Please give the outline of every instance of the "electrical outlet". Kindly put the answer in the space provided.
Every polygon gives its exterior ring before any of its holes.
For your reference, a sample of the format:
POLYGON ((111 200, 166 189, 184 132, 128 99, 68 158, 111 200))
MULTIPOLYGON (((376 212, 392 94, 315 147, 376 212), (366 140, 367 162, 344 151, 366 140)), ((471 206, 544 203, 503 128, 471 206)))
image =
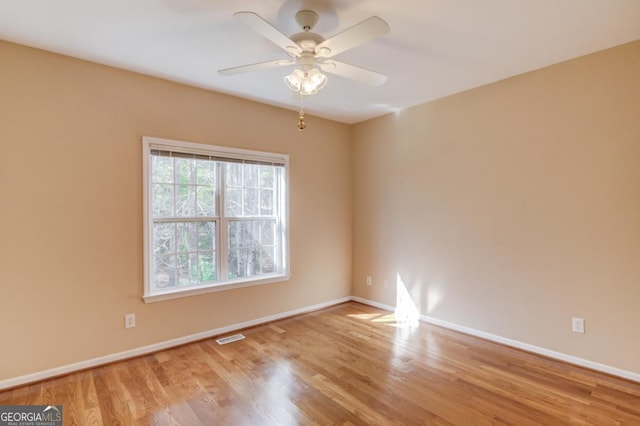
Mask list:
POLYGON ((572 331, 576 333, 584 334, 585 332, 585 324, 584 319, 575 317, 573 317, 572 320, 572 331))
POLYGON ((389 283, 389 281, 388 280, 384 280, 383 285, 384 289, 388 289, 389 283))
POLYGON ((127 328, 132 328, 136 327, 136 319, 135 314, 126 314, 124 317, 124 327, 127 328))
POLYGON ((366 284, 369 286, 373 285, 372 284, 372 278, 371 276, 367 276, 366 279, 366 284))

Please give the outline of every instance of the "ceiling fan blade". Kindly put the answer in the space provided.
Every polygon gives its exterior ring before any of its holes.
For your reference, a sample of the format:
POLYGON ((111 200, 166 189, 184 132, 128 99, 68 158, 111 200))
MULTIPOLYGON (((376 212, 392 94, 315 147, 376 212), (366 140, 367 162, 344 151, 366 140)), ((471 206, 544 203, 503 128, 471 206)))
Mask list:
POLYGON ((252 12, 242 11, 234 13, 234 16, 258 33, 284 50, 293 55, 301 53, 301 48, 293 41, 257 14, 252 12))
POLYGON ((222 75, 233 75, 252 71, 272 68, 291 65, 296 63, 294 60, 278 60, 274 61, 270 61, 239 66, 220 70, 217 72, 222 75))
POLYGON ((325 72, 330 73, 353 80, 373 86, 379 86, 386 82, 388 77, 385 75, 359 67, 342 62, 336 61, 325 61, 319 64, 320 68, 325 72))
POLYGON ((388 33, 390 29, 387 23, 382 19, 376 16, 374 16, 352 27, 317 45, 315 49, 316 54, 322 57, 330 57, 380 37, 388 33))

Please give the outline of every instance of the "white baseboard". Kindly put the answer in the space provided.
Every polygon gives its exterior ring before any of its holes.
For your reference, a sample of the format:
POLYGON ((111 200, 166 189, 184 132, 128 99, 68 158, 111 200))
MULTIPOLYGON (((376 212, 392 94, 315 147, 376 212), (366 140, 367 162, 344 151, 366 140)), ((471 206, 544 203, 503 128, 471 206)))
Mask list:
POLYGON ((95 367, 151 353, 220 335, 246 328, 259 325, 281 319, 314 311, 351 301, 351 296, 330 301, 285 312, 206 331, 150 345, 67 365, 0 381, 0 390, 6 389, 55 377, 86 369, 95 367))
MULTIPOLYGON (((570 355, 500 336, 453 323, 424 315, 420 315, 421 321, 453 330, 522 350, 566 362, 575 365, 626 379, 640 383, 640 374, 570 355)), ((385 310, 393 312, 396 307, 354 296, 350 299, 354 301, 365 304, 385 310)))
POLYGON ((352 296, 350 300, 357 302, 382 309, 388 311, 393 312, 395 311, 395 307, 390 305, 385 304, 371 300, 362 298, 356 296, 352 296))
MULTIPOLYGON (((147 354, 201 340, 246 328, 329 307, 353 300, 357 302, 393 312, 396 307, 378 302, 354 296, 351 296, 256 319, 223 327, 121 352, 42 371, 0 381, 0 390, 35 382, 110 363, 147 354)), ((492 341, 583 367, 620 377, 640 383, 640 374, 543 348, 460 325, 424 315, 420 315, 421 321, 492 341)))

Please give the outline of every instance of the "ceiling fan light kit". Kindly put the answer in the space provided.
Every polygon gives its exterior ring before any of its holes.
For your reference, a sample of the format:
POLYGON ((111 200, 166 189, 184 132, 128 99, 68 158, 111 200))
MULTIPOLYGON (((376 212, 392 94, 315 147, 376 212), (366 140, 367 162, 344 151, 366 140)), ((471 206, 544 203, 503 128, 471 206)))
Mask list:
MULTIPOLYGON (((232 75, 261 69, 297 65, 296 69, 284 78, 285 85, 302 97, 313 95, 326 86, 328 79, 324 72, 333 74, 374 86, 382 85, 388 79, 385 75, 349 64, 328 59, 338 54, 378 38, 388 33, 390 29, 387 23, 379 17, 374 16, 328 39, 311 31, 319 19, 318 14, 311 10, 301 10, 294 16, 302 31, 288 37, 257 14, 245 11, 237 12, 233 15, 264 37, 284 50, 291 59, 271 61, 229 68, 217 71, 223 75, 232 75)), ((301 108, 298 126, 299 130, 304 130, 303 112, 301 108)))
POLYGON ((290 74, 284 78, 285 84, 293 91, 305 96, 316 94, 320 90, 326 86, 328 78, 317 69, 313 68, 307 71, 304 71, 300 69, 296 69, 290 74))

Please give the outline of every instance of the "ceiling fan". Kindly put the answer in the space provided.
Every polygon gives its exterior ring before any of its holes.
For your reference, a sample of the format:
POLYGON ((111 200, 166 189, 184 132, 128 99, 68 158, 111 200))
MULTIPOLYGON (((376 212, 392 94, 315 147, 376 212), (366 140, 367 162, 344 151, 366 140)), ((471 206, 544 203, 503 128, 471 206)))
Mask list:
POLYGON ((331 59, 336 55, 387 34, 390 30, 388 24, 382 19, 376 16, 371 17, 328 39, 311 31, 318 20, 318 14, 311 10, 301 10, 294 17, 302 31, 288 37, 254 12, 241 11, 233 15, 261 35, 283 49, 288 54, 289 59, 277 60, 251 64, 224 69, 217 71, 223 75, 232 75, 257 70, 296 65, 296 69, 285 78, 286 85, 295 92, 301 95, 313 95, 326 85, 327 78, 322 71, 374 86, 381 85, 387 80, 387 76, 364 68, 331 59))

